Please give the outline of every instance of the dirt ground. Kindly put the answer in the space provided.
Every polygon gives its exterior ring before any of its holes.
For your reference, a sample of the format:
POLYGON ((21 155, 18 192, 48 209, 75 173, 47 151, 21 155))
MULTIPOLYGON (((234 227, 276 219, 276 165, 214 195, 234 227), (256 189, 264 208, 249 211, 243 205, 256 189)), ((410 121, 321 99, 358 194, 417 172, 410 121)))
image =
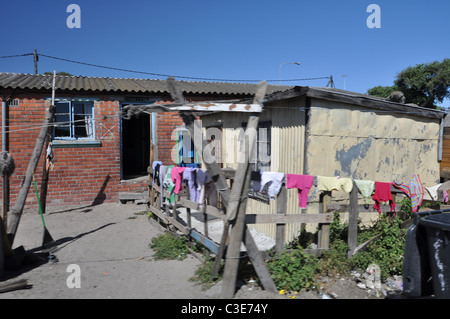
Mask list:
MULTIPOLYGON (((162 232, 148 222, 146 215, 135 214, 146 210, 143 205, 117 203, 70 208, 49 208, 45 218, 47 228, 59 248, 54 254, 56 263, 48 259, 48 254, 37 255, 44 258, 40 261, 25 259, 21 262, 21 267, 17 270, 6 270, 0 284, 8 283, 27 278, 28 288, 4 293, 0 293, 0 299, 214 299, 220 297, 220 284, 206 291, 190 280, 202 261, 190 255, 184 261, 156 261, 152 259, 153 252, 148 246, 152 238, 162 232), (72 265, 79 268, 79 282, 72 278, 76 273, 72 265), (80 287, 68 288, 75 283, 79 283, 80 287)), ((35 211, 24 211, 20 222, 13 248, 22 247, 28 252, 42 245, 43 227, 40 215, 35 211)), ((329 281, 325 284, 328 289, 337 295, 339 299, 369 299, 374 297, 365 290, 358 288, 355 281, 347 279, 329 281)), ((287 299, 293 295, 282 295, 270 293, 251 285, 243 285, 235 295, 235 299, 287 299)), ((295 299, 321 299, 315 291, 298 294, 295 299)))

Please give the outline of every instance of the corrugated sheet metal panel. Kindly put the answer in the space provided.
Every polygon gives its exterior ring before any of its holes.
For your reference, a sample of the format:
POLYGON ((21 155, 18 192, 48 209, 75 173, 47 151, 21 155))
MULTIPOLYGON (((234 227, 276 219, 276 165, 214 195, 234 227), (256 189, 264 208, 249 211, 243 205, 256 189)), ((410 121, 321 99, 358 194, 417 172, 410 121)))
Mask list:
MULTIPOLYGON (((276 172, 299 174, 303 173, 304 148, 305 126, 305 110, 304 112, 305 100, 304 96, 280 102, 274 102, 266 106, 263 112, 260 116, 260 122, 272 121, 271 134, 271 163, 270 170, 276 172)), ((219 123, 223 125, 223 162, 225 167, 238 168, 239 139, 240 129, 242 123, 248 122, 248 115, 236 113, 233 114, 221 113, 202 116, 203 127, 213 126, 219 123)), ((247 212, 258 214, 277 214, 277 199, 267 204, 259 200, 249 198, 247 204, 247 212)), ((297 190, 291 189, 287 191, 287 213, 292 214, 297 214, 302 212, 298 205, 298 195, 297 190)), ((276 232, 276 224, 260 224, 249 226, 268 236, 275 238, 276 232)), ((286 224, 286 231, 285 244, 294 238, 299 235, 300 228, 301 224, 286 224)))
MULTIPOLYGON (((57 75, 55 82, 57 88, 61 90, 84 91, 117 92, 142 93, 168 93, 164 80, 141 79, 131 78, 114 78, 94 77, 72 76, 65 76, 57 75)), ((256 84, 215 82, 203 82, 177 81, 180 88, 183 92, 190 94, 210 94, 253 95, 256 89, 256 84)), ((0 73, 0 88, 22 89, 35 90, 50 90, 52 86, 52 75, 42 75, 9 73, 0 73)), ((289 86, 280 86, 268 85, 268 93, 289 89, 289 86)))
POLYGON ((313 175, 336 176, 389 182, 396 180, 403 182, 408 182, 414 174, 420 174, 422 182, 427 186, 434 186, 439 180, 439 172, 438 151, 440 124, 439 119, 426 119, 412 115, 395 116, 387 113, 368 112, 359 108, 348 105, 339 105, 319 100, 313 100, 310 121, 310 133, 308 139, 307 164, 307 173, 313 175))
MULTIPOLYGON (((270 171, 277 172, 295 174, 303 174, 304 156, 305 124, 305 97, 297 97, 299 98, 276 102, 266 105, 267 110, 261 117, 261 121, 272 120, 271 143, 271 164, 270 171)), ((250 200, 247 207, 249 213, 268 214, 277 214, 277 200, 270 202, 270 205, 264 204, 255 200, 250 200)), ((296 189, 289 189, 287 192, 287 214, 298 214, 303 212, 298 205, 298 193, 296 189)), ((291 223, 286 225, 285 234, 285 243, 292 241, 295 237, 299 235, 301 225, 291 223)), ((255 228, 259 231, 273 238, 276 236, 276 225, 272 224, 261 224, 250 226, 255 228)))

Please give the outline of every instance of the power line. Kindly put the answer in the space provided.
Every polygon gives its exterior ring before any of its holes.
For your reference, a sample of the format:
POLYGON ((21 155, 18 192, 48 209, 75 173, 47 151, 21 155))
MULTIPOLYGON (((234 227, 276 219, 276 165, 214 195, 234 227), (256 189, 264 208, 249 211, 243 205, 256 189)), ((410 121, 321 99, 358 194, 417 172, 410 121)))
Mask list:
MULTIPOLYGON (((197 77, 189 76, 173 75, 158 73, 148 72, 128 69, 108 66, 90 63, 73 60, 49 55, 40 53, 39 56, 71 63, 79 64, 94 67, 112 70, 133 73, 139 74, 150 75, 160 77, 165 77, 174 76, 175 78, 197 80, 209 81, 226 82, 259 82, 262 80, 246 79, 231 79, 211 78, 197 77)), ((316 77, 296 79, 288 79, 282 80, 283 82, 304 81, 319 80, 324 79, 328 79, 331 77, 316 77)), ((280 81, 278 80, 265 80, 268 82, 280 81)), ((32 53, 26 55, 34 55, 32 53)))
MULTIPOLYGON (((95 67, 113 70, 134 73, 164 77, 174 76, 176 78, 190 79, 210 81, 233 82, 258 82, 262 80, 245 80, 241 79, 237 80, 233 79, 208 78, 198 77, 183 76, 177 75, 172 75, 140 71, 120 68, 100 65, 89 63, 72 60, 48 55, 44 54, 38 54, 40 55, 49 58, 63 61, 73 63, 85 65, 95 67)), ((299 79, 295 79, 281 80, 283 81, 293 81, 312 80, 325 79, 329 79, 329 77, 318 77, 314 78, 299 79)), ((278 80, 266 80, 269 82, 280 81, 278 80)))
POLYGON ((0 56, 0 58, 9 58, 20 57, 34 55, 34 53, 27 53, 25 54, 14 55, 6 56, 0 56))

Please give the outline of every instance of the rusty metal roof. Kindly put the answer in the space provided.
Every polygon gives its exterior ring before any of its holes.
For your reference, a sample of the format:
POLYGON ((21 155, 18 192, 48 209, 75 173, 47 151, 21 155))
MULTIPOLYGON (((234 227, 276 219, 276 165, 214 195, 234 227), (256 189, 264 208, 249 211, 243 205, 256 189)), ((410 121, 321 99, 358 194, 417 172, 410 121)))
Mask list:
MULTIPOLYGON (((155 94, 168 93, 165 80, 129 78, 118 78, 75 76, 56 75, 55 82, 57 90, 62 90, 82 92, 124 93, 134 93, 155 94)), ((239 83, 214 82, 177 81, 180 88, 185 94, 206 94, 229 95, 254 95, 257 84, 239 83)), ((4 73, 0 72, 0 89, 10 89, 35 90, 39 91, 52 89, 52 75, 11 73, 4 73)), ((268 94, 289 89, 293 87, 287 86, 268 85, 267 92, 268 94)))

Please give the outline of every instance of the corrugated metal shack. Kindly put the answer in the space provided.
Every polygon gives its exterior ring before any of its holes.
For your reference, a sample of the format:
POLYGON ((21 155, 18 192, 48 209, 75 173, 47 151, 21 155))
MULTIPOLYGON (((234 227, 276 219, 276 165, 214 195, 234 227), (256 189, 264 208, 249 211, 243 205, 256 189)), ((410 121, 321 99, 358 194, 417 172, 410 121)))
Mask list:
MULTIPOLYGON (((414 174, 419 174, 424 186, 429 187, 440 182, 440 162, 442 155, 442 138, 441 127, 445 112, 392 102, 381 98, 330 88, 296 87, 290 90, 270 95, 264 103, 264 110, 260 117, 260 128, 266 128, 258 133, 258 155, 253 164, 253 169, 292 174, 339 177, 385 182, 399 181, 408 182, 414 174)), ((220 141, 216 146, 216 160, 221 161, 223 167, 237 168, 240 143, 247 119, 244 115, 237 113, 212 113, 200 116, 207 140, 215 139, 220 141)), ((319 192, 314 185, 309 192, 307 209, 301 209, 298 205, 297 189, 288 189, 287 214, 309 213, 319 213, 319 192)), ((255 194, 251 194, 247 209, 247 213, 276 214, 276 200, 270 201, 255 194)), ((331 208, 348 205, 350 196, 342 191, 333 191, 331 208)), ((301 224, 287 224, 285 241, 289 242, 299 234, 301 224)), ((359 205, 362 219, 378 216, 372 205, 359 205)), ((270 236, 275 237, 275 224, 253 225, 260 231, 270 236)))

